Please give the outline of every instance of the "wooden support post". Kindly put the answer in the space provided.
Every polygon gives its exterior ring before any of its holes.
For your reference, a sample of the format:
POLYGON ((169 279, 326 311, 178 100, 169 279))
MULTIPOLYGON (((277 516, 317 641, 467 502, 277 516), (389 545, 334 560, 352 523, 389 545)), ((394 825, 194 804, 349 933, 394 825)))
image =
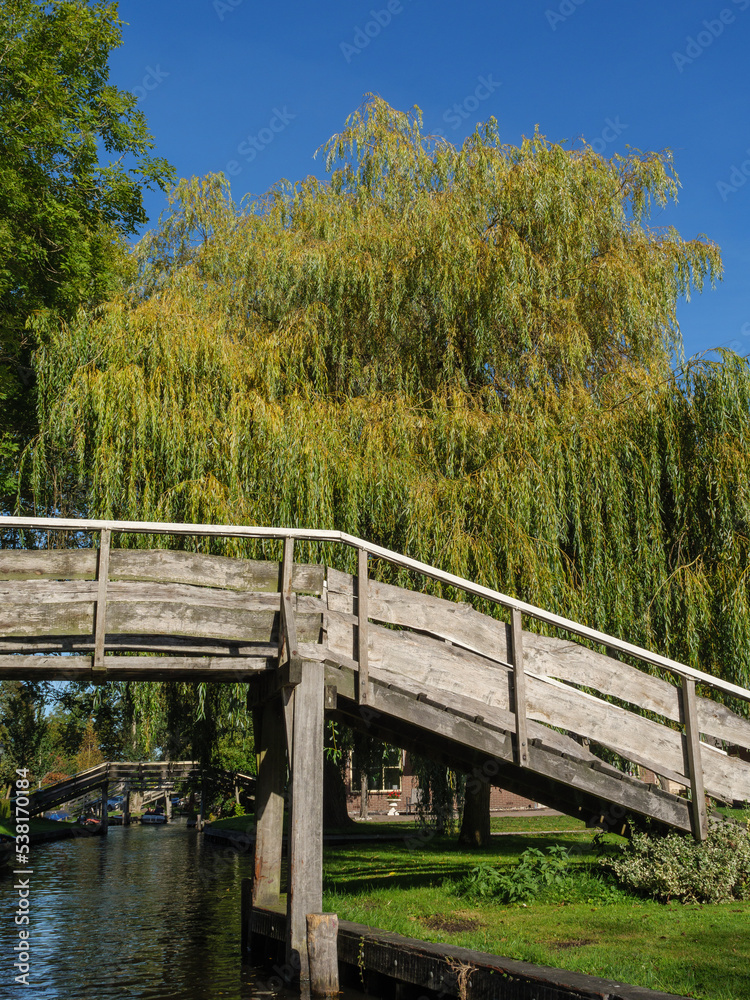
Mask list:
POLYGON ((108 831, 108 783, 105 782, 101 787, 101 795, 100 818, 102 825, 103 832, 106 834, 108 831))
POLYGON ((95 609, 94 651, 92 666, 92 674, 94 679, 98 681, 106 679, 106 669, 104 663, 104 650, 106 630, 106 607, 109 570, 111 534, 110 529, 102 529, 100 536, 100 546, 98 554, 97 571, 97 595, 95 609))
POLYGON ((260 724, 256 726, 255 736, 257 761, 257 778, 255 794, 256 837, 252 894, 253 906, 277 906, 279 902, 282 855, 284 792, 286 773, 286 759, 284 733, 284 722, 281 703, 278 697, 264 705, 262 710, 255 713, 260 724))
POLYGON ((511 615, 511 637, 514 693, 513 698, 516 732, 516 763, 523 768, 528 765, 528 747, 526 709, 525 669, 523 659, 522 630, 522 616, 519 610, 513 609, 511 615))
POLYGON ((123 814, 123 826, 130 826, 130 790, 128 789, 125 794, 123 814))
POLYGON ((337 937, 338 933, 338 918, 336 914, 310 913, 306 917, 307 927, 307 944, 310 978, 310 991, 312 996, 321 997, 337 996, 339 992, 337 937))
POLYGON ((690 777, 691 797, 691 810, 692 832, 697 841, 706 841, 708 834, 708 823, 703 776, 700 742, 694 679, 683 676, 681 692, 686 744, 686 774, 690 777))
POLYGON ((165 815, 168 823, 171 822, 172 816, 172 809, 171 796, 168 790, 165 795, 165 815))
POLYGON ((293 730, 293 747, 291 759, 291 785, 289 855, 289 888, 287 899, 287 962, 293 969, 298 970, 301 982, 309 981, 306 916, 322 910, 322 851, 324 704, 324 672, 320 663, 302 660, 301 665, 301 681, 294 689, 293 730))
POLYGON ((367 704, 369 676, 368 645, 368 603, 368 553, 363 549, 358 549, 358 602, 357 606, 358 622, 358 698, 359 704, 367 704))

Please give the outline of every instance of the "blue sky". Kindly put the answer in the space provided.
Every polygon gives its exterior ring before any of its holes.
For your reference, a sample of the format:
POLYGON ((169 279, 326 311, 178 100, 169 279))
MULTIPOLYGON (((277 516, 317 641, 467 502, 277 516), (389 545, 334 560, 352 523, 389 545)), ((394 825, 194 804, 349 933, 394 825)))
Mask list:
MULTIPOLYGON (((243 0, 120 0, 125 42, 111 57, 111 81, 137 94, 156 141, 157 152, 174 164, 180 177, 223 171, 230 176, 234 197, 262 193, 281 177, 295 181, 311 173, 323 176, 323 165, 313 152, 339 129, 367 92, 376 92, 400 111, 419 105, 427 129, 460 144, 477 123, 495 115, 505 142, 515 143, 538 127, 553 141, 583 137, 609 156, 629 146, 644 150, 672 149, 682 186, 678 204, 653 214, 652 226, 675 226, 685 239, 704 233, 721 247, 726 275, 718 287, 679 305, 679 315, 687 356, 722 345, 750 354, 750 84, 747 71, 750 48, 750 0, 629 0, 628 4, 601 0, 465 0, 460 4, 437 0, 335 0, 323 5, 283 0, 272 5, 243 0)), ((157 192, 146 197, 147 210, 154 223, 167 203, 157 192)))

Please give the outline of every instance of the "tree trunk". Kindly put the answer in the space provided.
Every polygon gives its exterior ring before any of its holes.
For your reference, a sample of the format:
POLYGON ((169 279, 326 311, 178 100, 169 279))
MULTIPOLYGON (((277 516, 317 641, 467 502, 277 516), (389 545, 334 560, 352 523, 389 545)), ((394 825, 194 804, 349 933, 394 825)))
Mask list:
POLYGON ((486 782, 473 782, 469 781, 466 788, 463 816, 459 839, 459 844, 471 847, 484 847, 490 844, 490 797, 491 785, 486 782))
POLYGON ((360 820, 368 820, 368 779, 366 771, 362 771, 360 774, 360 820))
POLYGON ((354 824, 347 811, 346 788, 338 765, 332 760, 326 757, 324 761, 323 802, 323 822, 324 828, 344 828, 354 824))

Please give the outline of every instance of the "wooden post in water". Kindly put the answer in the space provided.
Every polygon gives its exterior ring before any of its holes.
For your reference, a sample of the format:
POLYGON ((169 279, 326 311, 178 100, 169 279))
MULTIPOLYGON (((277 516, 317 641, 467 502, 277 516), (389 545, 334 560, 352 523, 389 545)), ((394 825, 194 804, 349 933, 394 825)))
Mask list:
POLYGON ((100 818, 102 826, 102 829, 105 834, 108 832, 108 782, 102 783, 101 790, 100 818))
POLYGON ((321 997, 330 997, 338 995, 339 990, 338 959, 337 947, 338 919, 337 914, 309 913, 306 918, 307 926, 307 944, 310 978, 310 991, 312 996, 321 997))
POLYGON ((124 805, 123 812, 123 826, 130 826, 130 791, 128 788, 125 793, 124 805))
POLYGON ((323 801, 324 703, 325 690, 323 665, 317 662, 303 660, 300 664, 301 680, 294 688, 292 722, 291 784, 289 858, 289 889, 287 897, 287 963, 299 970, 300 981, 305 982, 310 978, 307 944, 307 913, 319 913, 322 909, 322 835, 323 801))
POLYGON ((170 823, 172 818, 172 807, 170 791, 168 789, 165 795, 165 814, 167 823, 170 823))
POLYGON ((284 731, 284 718, 280 699, 277 697, 266 702, 261 710, 256 711, 254 716, 257 762, 257 778, 255 796, 256 833, 252 901, 254 906, 279 906, 282 851, 284 799, 284 789, 286 774, 286 753, 284 731))

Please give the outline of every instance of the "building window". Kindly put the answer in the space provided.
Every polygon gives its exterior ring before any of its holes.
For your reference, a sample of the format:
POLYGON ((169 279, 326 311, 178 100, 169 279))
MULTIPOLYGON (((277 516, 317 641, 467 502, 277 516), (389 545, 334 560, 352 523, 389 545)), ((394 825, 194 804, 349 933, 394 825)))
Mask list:
MULTIPOLYGON (((402 755, 400 749, 393 747, 384 747, 381 765, 377 770, 371 769, 367 771, 367 785, 369 791, 400 791, 402 775, 402 755)), ((356 754, 354 754, 352 762, 352 791, 360 791, 360 769, 357 762, 356 754)))

